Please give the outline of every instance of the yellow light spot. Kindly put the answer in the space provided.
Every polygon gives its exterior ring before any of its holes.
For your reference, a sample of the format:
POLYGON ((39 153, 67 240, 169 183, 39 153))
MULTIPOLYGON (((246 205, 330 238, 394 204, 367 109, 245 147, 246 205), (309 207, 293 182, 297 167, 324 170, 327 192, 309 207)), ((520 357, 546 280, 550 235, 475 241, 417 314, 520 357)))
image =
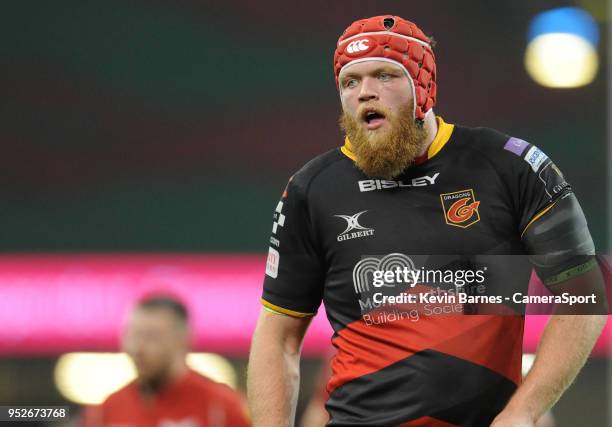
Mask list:
POLYGON ((599 62, 597 53, 592 45, 584 39, 573 34, 565 33, 549 33, 537 37, 530 42, 527 48, 525 56, 525 66, 532 79, 541 85, 553 88, 571 88, 583 86, 592 82, 597 73, 599 62))
POLYGON ((60 357, 55 367, 54 376, 56 385, 61 394, 70 401, 81 404, 100 404, 112 393, 134 379, 135 373, 132 363, 125 354, 117 353, 69 353, 60 357))
POLYGON ((525 377, 528 373, 532 367, 535 360, 535 354, 528 353, 524 353, 522 357, 522 376, 525 377))
POLYGON ((237 375, 235 369, 227 359, 217 354, 211 353, 190 353, 187 358, 187 363, 193 370, 217 382, 226 384, 235 389, 237 386, 237 375))
MULTIPOLYGON (((132 363, 128 356, 123 353, 68 353, 60 357, 55 365, 54 376, 56 387, 65 398, 75 403, 93 405, 102 403, 109 395, 131 381, 137 376, 132 363)), ((220 355, 211 353, 190 353, 187 358, 187 365, 195 371, 214 380, 228 385, 235 389, 237 382, 237 374, 229 361, 220 355)))

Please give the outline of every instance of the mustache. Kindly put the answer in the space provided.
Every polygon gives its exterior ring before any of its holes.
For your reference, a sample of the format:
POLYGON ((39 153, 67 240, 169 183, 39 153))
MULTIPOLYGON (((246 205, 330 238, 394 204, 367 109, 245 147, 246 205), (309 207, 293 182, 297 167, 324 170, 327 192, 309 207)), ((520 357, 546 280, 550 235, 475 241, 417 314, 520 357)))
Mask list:
POLYGON ((402 108, 395 111, 391 111, 375 102, 371 102, 358 107, 355 115, 343 110, 339 119, 339 125, 352 143, 355 157, 355 164, 366 176, 389 179, 399 175, 412 164, 414 160, 419 154, 426 136, 425 130, 418 127, 412 118, 412 111, 408 108, 402 108), (367 112, 375 111, 385 116, 389 121, 389 129, 372 131, 365 129, 363 122, 366 116, 358 116, 367 112))
POLYGON ((362 119, 365 117, 366 113, 371 112, 375 112, 385 117, 391 117, 393 114, 391 110, 384 106, 378 103, 374 102, 370 102, 362 105, 356 110, 355 118, 362 119))

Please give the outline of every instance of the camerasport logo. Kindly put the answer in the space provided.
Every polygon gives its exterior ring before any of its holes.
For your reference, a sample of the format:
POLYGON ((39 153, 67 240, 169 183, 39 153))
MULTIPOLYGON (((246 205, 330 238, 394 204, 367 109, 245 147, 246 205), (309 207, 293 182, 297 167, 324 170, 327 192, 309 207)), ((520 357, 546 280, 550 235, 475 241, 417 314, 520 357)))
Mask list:
POLYGON ((480 201, 477 201, 474 191, 470 189, 449 193, 445 193, 440 195, 442 205, 444 212, 445 221, 449 225, 466 228, 480 221, 479 210, 480 201))

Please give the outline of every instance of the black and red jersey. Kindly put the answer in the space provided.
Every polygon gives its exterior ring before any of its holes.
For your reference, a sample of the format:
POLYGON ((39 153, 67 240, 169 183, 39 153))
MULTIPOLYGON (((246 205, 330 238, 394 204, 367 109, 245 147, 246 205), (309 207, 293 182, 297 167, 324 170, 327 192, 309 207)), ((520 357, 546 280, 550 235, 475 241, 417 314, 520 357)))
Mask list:
MULTIPOLYGON (((427 160, 408 168, 402 175, 390 180, 368 178, 355 166, 350 141, 312 160, 291 178, 275 210, 262 302, 267 309, 293 316, 313 316, 322 301, 334 332, 332 342, 336 349, 328 391, 329 426, 488 426, 509 400, 521 380, 523 317, 488 315, 405 315, 399 310, 384 310, 372 301, 373 271, 399 265, 444 264, 445 257, 481 254, 525 255, 522 235, 532 222, 553 208, 556 200, 572 191, 559 170, 545 154, 534 145, 487 128, 469 128, 448 124, 438 117, 438 134, 428 150, 427 160)), ((514 269, 512 279, 527 285, 531 268, 514 269)))

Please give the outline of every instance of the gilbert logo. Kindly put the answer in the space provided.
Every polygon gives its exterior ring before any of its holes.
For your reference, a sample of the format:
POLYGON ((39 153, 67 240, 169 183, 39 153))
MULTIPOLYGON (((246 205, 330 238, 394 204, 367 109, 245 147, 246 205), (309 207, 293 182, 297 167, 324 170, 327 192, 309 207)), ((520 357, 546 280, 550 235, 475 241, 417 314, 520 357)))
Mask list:
POLYGON ((361 237, 372 236, 375 230, 371 228, 363 227, 358 221, 359 217, 368 210, 352 215, 333 215, 343 219, 347 222, 347 228, 341 233, 337 237, 337 241, 343 241, 361 237), (359 231, 352 231, 357 230, 359 231))
POLYGON ((476 201, 474 191, 471 189, 467 189, 451 193, 445 193, 440 195, 441 201, 445 216, 445 222, 449 225, 466 228, 474 224, 480 220, 478 208, 479 208, 480 201, 476 201))
POLYGON ((369 46, 370 40, 368 39, 359 39, 349 43, 346 49, 346 53, 349 54, 356 54, 361 53, 370 49, 370 44, 369 46))

